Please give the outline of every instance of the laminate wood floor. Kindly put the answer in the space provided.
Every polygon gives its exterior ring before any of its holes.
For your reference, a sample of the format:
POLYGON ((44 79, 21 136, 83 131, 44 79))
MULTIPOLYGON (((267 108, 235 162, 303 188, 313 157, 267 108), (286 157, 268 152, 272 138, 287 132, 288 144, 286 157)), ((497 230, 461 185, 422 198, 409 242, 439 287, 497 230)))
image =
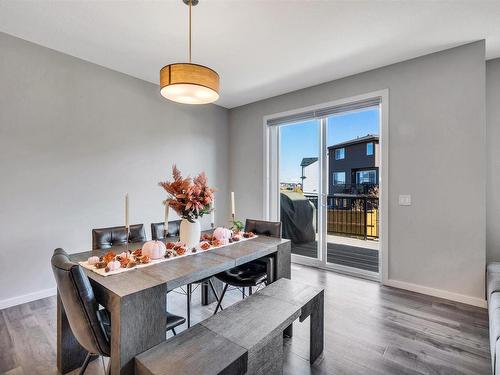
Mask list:
MULTIPOLYGON (((392 288, 381 287, 376 283, 303 266, 292 265, 292 278, 313 285, 319 285, 325 287, 325 353, 312 367, 308 361, 309 321, 294 324, 294 338, 285 341, 285 374, 490 374, 490 363, 487 314, 486 310, 392 288)), ((0 375, 57 374, 55 355, 56 343, 55 296, 6 309, 0 311, 0 375)), ((209 316, 214 309, 213 305, 206 307, 200 305, 199 289, 193 298, 192 321, 197 322, 209 316)), ((169 293, 169 310, 180 315, 185 313, 185 295, 169 293)), ((93 361, 87 371, 87 375, 104 374, 101 361, 93 361)), ((225 297, 225 304, 237 302, 242 294, 234 290, 225 297)))

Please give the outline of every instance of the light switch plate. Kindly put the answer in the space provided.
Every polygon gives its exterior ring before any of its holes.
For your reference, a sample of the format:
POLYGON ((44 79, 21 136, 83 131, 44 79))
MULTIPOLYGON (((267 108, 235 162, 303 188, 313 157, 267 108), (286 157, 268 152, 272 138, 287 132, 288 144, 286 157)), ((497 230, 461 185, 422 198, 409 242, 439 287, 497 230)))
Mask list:
POLYGON ((411 195, 399 195, 399 205, 402 206, 410 206, 411 204, 411 195))

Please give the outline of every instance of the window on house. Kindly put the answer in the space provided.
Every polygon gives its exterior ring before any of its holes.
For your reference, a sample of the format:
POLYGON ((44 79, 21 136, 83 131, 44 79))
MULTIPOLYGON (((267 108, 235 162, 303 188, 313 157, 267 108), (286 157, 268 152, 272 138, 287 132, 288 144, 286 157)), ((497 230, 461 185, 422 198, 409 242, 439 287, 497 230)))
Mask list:
POLYGON ((345 158, 345 148, 338 148, 340 149, 335 149, 335 160, 340 160, 345 158))
POLYGON ((346 175, 345 172, 333 172, 333 181, 334 185, 345 185, 346 178, 345 180, 346 175))
POLYGON ((356 174, 356 183, 359 184, 375 184, 377 183, 376 178, 376 170, 367 170, 365 171, 357 171, 356 174))
POLYGON ((366 155, 368 155, 369 156, 374 154, 374 143, 372 142, 366 144, 366 155))

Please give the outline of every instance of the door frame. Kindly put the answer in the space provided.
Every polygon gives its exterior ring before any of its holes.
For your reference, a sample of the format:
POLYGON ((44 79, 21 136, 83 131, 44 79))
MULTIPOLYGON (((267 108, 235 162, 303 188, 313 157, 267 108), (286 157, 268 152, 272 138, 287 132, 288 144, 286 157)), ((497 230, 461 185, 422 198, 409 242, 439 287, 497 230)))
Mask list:
MULTIPOLYGON (((389 278, 388 266, 389 262, 389 211, 388 207, 389 185, 389 89, 383 89, 363 94, 343 98, 332 101, 264 116, 263 121, 263 211, 265 220, 279 221, 279 182, 277 178, 279 166, 279 138, 278 125, 272 126, 267 125, 268 120, 323 108, 376 98, 380 98, 379 122, 380 126, 379 144, 380 150, 379 184, 381 193, 379 197, 380 204, 379 241, 380 239, 379 273, 361 270, 339 265, 328 264, 322 255, 327 249, 321 249, 318 259, 314 259, 303 256, 292 254, 292 262, 316 267, 378 281, 385 285, 389 278), (271 147, 271 141, 276 141, 276 147, 271 147)), ((319 158, 321 168, 324 176, 328 176, 325 154, 326 140, 323 123, 327 119, 321 119, 319 135, 321 148, 319 158)), ((326 246, 321 236, 326 228, 326 213, 325 211, 318 221, 321 226, 318 237, 322 247, 326 246)), ((323 178, 318 196, 319 204, 325 197, 324 191, 327 191, 328 178, 323 178)))

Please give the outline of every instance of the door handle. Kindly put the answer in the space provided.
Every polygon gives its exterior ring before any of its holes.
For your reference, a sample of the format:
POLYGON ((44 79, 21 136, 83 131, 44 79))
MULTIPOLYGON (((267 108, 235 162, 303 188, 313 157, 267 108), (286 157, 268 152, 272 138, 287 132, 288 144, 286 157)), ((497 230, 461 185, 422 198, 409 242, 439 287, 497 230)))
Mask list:
POLYGON ((327 205, 327 195, 323 193, 322 195, 321 193, 321 205, 322 207, 326 207, 327 205))

